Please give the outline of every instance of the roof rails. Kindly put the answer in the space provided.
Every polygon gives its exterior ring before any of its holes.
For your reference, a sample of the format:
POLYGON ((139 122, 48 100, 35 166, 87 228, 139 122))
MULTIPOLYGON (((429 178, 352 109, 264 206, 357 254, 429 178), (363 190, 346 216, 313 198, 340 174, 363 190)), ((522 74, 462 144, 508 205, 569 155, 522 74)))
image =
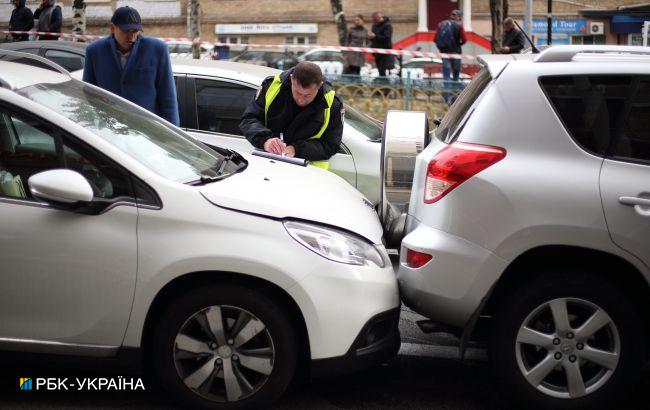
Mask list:
MULTIPOLYGON (((64 68, 50 60, 43 57, 28 53, 20 52, 17 51, 0 49, 0 60, 4 60, 3 56, 8 56, 15 57, 20 60, 25 59, 30 61, 18 61, 21 63, 52 70, 65 75, 70 76, 70 73, 64 68), (37 64, 33 64, 32 61, 34 62, 37 64)), ((7 61, 14 61, 12 60, 7 58, 7 61)))
POLYGON ((605 54, 636 55, 641 55, 650 56, 650 47, 630 46, 602 45, 589 45, 585 46, 573 45, 558 45, 546 49, 533 60, 536 62, 571 62, 577 54, 605 54))

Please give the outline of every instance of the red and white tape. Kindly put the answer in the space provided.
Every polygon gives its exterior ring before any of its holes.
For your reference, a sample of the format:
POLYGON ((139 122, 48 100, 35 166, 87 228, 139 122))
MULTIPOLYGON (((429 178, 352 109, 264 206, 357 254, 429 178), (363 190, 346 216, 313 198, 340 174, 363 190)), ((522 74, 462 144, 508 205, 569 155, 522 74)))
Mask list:
MULTIPOLYGON (((299 49, 303 50, 316 49, 322 49, 332 51, 342 51, 392 55, 397 56, 403 56, 437 58, 442 58, 472 60, 477 59, 474 55, 416 51, 391 49, 386 49, 362 47, 309 45, 289 44, 272 45, 266 44, 237 44, 217 42, 200 41, 198 38, 193 39, 185 37, 164 37, 159 39, 166 42, 174 41, 191 42, 196 42, 210 47, 219 46, 250 48, 283 49, 299 49)), ((43 35, 58 36, 64 38, 91 40, 97 40, 104 36, 92 35, 85 35, 61 33, 23 31, 2 31, 2 33, 11 34, 24 34, 43 35)))

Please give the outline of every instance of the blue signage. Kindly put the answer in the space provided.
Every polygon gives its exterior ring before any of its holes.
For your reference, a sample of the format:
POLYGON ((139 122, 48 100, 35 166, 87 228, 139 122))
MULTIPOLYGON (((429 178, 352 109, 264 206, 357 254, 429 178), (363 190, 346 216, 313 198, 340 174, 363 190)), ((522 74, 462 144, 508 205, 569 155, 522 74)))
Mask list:
MULTIPOLYGON (((552 19, 552 34, 585 35, 588 31, 587 20, 579 19, 552 19)), ((547 19, 533 19, 532 28, 532 34, 547 34, 547 19)), ((525 29, 525 23, 524 25, 524 31, 525 29)))

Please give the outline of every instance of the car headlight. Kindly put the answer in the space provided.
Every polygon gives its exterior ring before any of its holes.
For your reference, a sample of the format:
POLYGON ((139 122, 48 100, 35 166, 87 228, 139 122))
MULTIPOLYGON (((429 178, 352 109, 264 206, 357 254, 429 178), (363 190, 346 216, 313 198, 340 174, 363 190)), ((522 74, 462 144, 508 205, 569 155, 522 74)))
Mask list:
POLYGON ((354 265, 365 265, 371 262, 382 268, 385 266, 385 261, 380 250, 372 244, 361 238, 339 230, 303 223, 292 221, 285 221, 284 225, 289 234, 298 242, 310 250, 330 260, 342 263, 354 265))

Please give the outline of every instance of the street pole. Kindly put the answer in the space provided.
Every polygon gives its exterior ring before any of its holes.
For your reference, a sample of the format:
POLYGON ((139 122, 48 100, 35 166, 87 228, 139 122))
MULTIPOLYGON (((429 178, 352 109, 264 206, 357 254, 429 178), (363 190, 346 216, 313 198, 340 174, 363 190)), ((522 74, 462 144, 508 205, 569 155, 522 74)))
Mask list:
POLYGON ((551 45, 552 43, 552 0, 548 0, 547 3, 547 45, 551 45))
POLYGON ((526 0, 525 3, 525 14, 524 18, 525 24, 525 30, 528 37, 531 37, 532 32, 533 8, 532 4, 532 0, 526 0))

